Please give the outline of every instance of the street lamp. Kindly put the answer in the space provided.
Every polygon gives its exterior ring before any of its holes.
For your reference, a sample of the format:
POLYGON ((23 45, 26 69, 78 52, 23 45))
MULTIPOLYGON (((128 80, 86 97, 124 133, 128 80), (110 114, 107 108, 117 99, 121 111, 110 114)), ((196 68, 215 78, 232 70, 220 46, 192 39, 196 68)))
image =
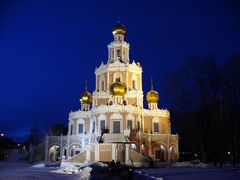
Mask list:
POLYGON ((5 134, 1 133, 1 137, 5 136, 3 135, 5 134))

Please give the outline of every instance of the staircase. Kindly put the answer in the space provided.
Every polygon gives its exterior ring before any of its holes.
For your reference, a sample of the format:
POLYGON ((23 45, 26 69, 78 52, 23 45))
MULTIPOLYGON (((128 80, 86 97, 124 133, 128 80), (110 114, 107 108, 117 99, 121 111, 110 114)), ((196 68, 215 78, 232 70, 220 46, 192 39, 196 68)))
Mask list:
POLYGON ((84 163, 86 159, 86 151, 82 151, 84 152, 79 153, 67 160, 65 161, 67 162, 71 162, 84 163))
POLYGON ((133 166, 138 167, 148 167, 149 163, 149 161, 146 157, 135 151, 131 149, 130 150, 130 160, 132 161, 133 165, 133 166))

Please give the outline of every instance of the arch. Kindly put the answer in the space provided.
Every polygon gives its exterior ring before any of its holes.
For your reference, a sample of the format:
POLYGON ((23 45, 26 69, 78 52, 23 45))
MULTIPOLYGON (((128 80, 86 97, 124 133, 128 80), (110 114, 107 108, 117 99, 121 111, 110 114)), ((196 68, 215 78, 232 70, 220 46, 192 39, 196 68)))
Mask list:
POLYGON ((124 105, 128 105, 128 103, 127 99, 124 99, 122 103, 124 105))
POLYGON ((48 160, 50 160, 52 162, 60 161, 60 146, 55 144, 56 145, 53 145, 49 146, 48 160))
POLYGON ((154 143, 153 146, 153 152, 156 160, 163 161, 167 161, 168 159, 168 151, 165 144, 163 143, 154 143))
POLYGON ((77 154, 82 152, 82 148, 81 144, 77 143, 73 143, 69 146, 70 156, 72 157, 76 155, 77 154))
POLYGON ((169 160, 172 161, 176 161, 178 159, 177 154, 177 146, 174 144, 170 144, 169 149, 169 160))
POLYGON ((113 100, 111 98, 108 102, 108 105, 113 105, 113 100))
POLYGON ((121 82, 123 82, 122 79, 122 74, 119 72, 115 72, 113 75, 113 83, 117 81, 117 79, 120 79, 121 82))

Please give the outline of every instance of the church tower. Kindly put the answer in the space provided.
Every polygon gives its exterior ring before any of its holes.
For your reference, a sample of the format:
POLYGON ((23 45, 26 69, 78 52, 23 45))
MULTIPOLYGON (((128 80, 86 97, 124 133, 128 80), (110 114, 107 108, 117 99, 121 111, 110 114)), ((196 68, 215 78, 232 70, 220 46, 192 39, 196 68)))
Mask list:
POLYGON ((108 49, 108 59, 106 65, 102 62, 100 66, 95 70, 96 80, 96 88, 93 94, 93 107, 97 107, 103 105, 119 104, 126 105, 132 105, 136 107, 143 107, 143 102, 142 79, 142 68, 140 64, 135 62, 134 59, 131 63, 129 56, 130 45, 125 40, 125 36, 127 31, 126 27, 119 22, 112 28, 113 40, 107 47, 108 49), (121 95, 118 94, 121 90, 121 95))

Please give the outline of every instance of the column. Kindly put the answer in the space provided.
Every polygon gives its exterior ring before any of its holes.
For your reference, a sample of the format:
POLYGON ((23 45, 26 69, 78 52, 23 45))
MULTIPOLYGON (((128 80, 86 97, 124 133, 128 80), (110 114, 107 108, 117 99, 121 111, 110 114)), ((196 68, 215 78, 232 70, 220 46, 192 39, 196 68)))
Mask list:
POLYGON ((99 153, 100 155, 99 150, 99 144, 95 144, 95 161, 99 161, 100 157, 99 159, 99 153))
POLYGON ((116 160, 116 144, 112 144, 112 160, 116 160))
POLYGON ((69 148, 70 142, 70 138, 69 140, 70 136, 68 133, 67 138, 67 154, 65 155, 67 155, 66 159, 69 159, 70 157, 70 146, 69 148))
POLYGON ((107 93, 109 93, 109 86, 110 88, 109 81, 109 70, 107 68, 107 93))
POLYGON ((167 134, 167 157, 168 157, 167 161, 170 161, 170 151, 169 147, 170 148, 169 146, 170 142, 169 144, 169 139, 170 137, 169 136, 171 135, 167 134))
POLYGON ((48 135, 46 133, 45 140, 45 161, 48 161, 48 135))
POLYGON ((125 163, 126 165, 130 164, 130 144, 125 144, 125 163))
POLYGON ((126 83, 127 93, 129 91, 128 84, 128 67, 125 69, 127 69, 126 74, 126 83))
MULTIPOLYGON (((62 140, 62 134, 61 132, 60 141, 60 157, 62 162, 63 158, 62 156, 64 154, 62 153, 63 151, 62 143, 63 145, 62 140)), ((64 158, 64 160, 65 160, 65 159, 64 158)))

